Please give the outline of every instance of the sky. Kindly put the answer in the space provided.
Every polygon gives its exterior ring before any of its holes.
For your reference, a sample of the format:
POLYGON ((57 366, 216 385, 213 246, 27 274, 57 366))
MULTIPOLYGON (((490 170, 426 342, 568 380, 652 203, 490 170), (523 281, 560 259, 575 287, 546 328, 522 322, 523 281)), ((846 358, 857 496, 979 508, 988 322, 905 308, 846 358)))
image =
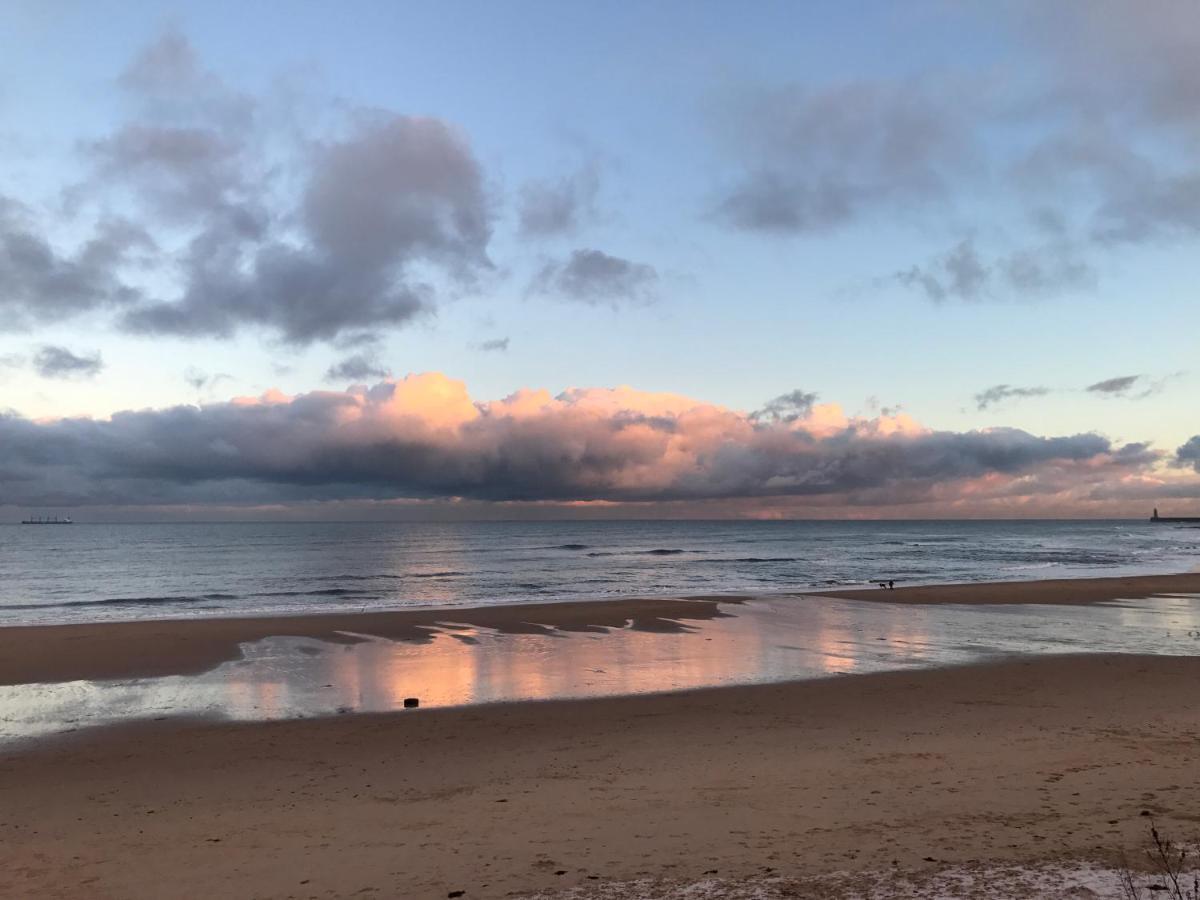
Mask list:
POLYGON ((1133 516, 1200 513, 1200 297, 1200 6, 1193 2, 831 3, 326 3, 16 2, 0 32, 0 517, 66 508, 89 518, 285 518, 1133 516))

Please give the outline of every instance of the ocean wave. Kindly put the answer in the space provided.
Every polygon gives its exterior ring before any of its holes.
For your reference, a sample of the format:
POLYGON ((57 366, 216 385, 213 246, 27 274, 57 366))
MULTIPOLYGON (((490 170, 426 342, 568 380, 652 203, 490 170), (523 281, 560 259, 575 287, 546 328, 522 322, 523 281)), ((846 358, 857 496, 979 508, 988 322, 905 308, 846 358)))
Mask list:
POLYGON ((576 551, 588 549, 588 545, 580 543, 566 543, 558 545, 545 548, 544 549, 562 550, 569 551, 576 551))
POLYGON ((689 554, 703 554, 709 552, 704 550, 693 550, 674 548, 653 548, 655 549, 618 551, 594 551, 587 554, 588 557, 637 556, 641 555, 660 556, 671 556, 689 554))
POLYGON ((713 562, 748 563, 774 563, 799 562, 800 560, 794 557, 742 557, 725 560, 716 560, 713 562))
POLYGON ((348 588, 326 588, 320 589, 283 591, 257 593, 252 595, 258 597, 318 596, 343 597, 377 597, 378 595, 372 592, 348 588))
POLYGON ((172 596, 160 596, 125 598, 105 598, 93 600, 76 600, 51 603, 5 604, 3 608, 10 610, 25 610, 103 606, 152 606, 172 604, 194 604, 215 599, 209 596, 190 596, 174 595, 172 596))
POLYGON ((390 580, 401 580, 408 576, 388 573, 381 573, 377 574, 348 574, 317 576, 312 576, 314 581, 328 582, 390 580))

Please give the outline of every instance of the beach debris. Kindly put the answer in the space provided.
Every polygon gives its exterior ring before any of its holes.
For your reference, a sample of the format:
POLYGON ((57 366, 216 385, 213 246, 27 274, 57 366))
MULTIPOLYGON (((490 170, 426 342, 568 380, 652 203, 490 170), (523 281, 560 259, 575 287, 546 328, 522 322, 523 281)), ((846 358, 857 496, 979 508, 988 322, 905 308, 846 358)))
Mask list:
POLYGON ((464 896, 466 892, 465 890, 456 890, 448 892, 447 897, 450 898, 456 898, 464 896))
POLYGON ((403 709, 419 708, 419 698, 413 697, 403 699, 403 709))

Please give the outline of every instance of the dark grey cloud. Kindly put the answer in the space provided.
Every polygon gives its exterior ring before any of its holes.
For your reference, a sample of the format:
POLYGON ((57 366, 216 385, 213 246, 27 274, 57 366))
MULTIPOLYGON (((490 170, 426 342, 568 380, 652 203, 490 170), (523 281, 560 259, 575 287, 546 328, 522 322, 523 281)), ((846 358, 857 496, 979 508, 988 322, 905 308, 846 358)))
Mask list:
POLYGON ((507 352, 510 342, 510 337, 502 337, 483 341, 478 346, 479 350, 485 352, 507 352))
POLYGON ((1110 395, 1125 395, 1143 379, 1142 375, 1117 376, 1088 385, 1085 390, 1089 392, 1110 395))
POLYGON ((170 32, 142 53, 121 77, 131 113, 111 134, 79 143, 91 175, 65 192, 71 212, 106 206, 134 209, 140 225, 118 230, 114 222, 75 258, 60 258, 24 224, 13 228, 11 210, 0 222, 0 287, 14 282, 18 289, 0 293, 0 303, 16 306, 26 319, 59 318, 103 306, 120 305, 119 325, 132 333, 224 338, 246 328, 259 329, 293 344, 340 340, 356 334, 403 326, 432 310, 441 292, 472 290, 493 265, 487 254, 494 214, 483 171, 466 137, 445 121, 375 110, 344 110, 323 138, 279 126, 283 113, 270 99, 241 94, 201 65, 186 38, 170 32), (161 293, 145 297, 120 281, 121 250, 131 253, 149 230, 166 235, 155 282, 161 293))
POLYGON ((617 304, 625 302, 648 302, 654 299, 660 276, 653 266, 610 255, 596 249, 577 249, 564 261, 552 261, 545 264, 535 277, 529 290, 533 293, 552 295, 591 304, 617 304))
POLYGON ((982 411, 993 405, 1012 399, 1019 399, 1049 395, 1051 389, 1043 386, 1021 387, 1004 384, 1000 384, 988 388, 976 394, 974 398, 978 410, 982 411))
POLYGON ((42 378, 94 378, 105 367, 100 352, 77 354, 62 346, 44 345, 33 355, 33 367, 42 378))
POLYGON ((38 324, 57 321, 98 309, 123 307, 138 303, 142 293, 123 279, 123 270, 140 254, 153 252, 155 244, 145 230, 123 219, 106 219, 99 222, 90 236, 73 255, 62 255, 47 239, 31 210, 13 199, 0 196, 0 330, 23 330, 38 324))
POLYGON ((938 303, 954 300, 973 302, 1008 297, 1035 297, 1093 287, 1097 281, 1096 271, 1070 248, 1058 243, 1018 250, 989 260, 981 255, 972 237, 961 241, 948 251, 925 264, 894 273, 892 279, 905 287, 921 291, 929 299, 938 303))
POLYGON ((521 187, 518 211, 519 231, 527 237, 550 237, 572 234, 596 215, 595 202, 599 187, 599 171, 595 164, 584 167, 574 174, 555 180, 532 180, 521 187))
POLYGON ((374 355, 369 353, 357 353, 344 358, 330 367, 327 371, 325 377, 327 381, 349 381, 360 382, 370 379, 380 379, 388 376, 391 372, 382 365, 374 355))
POLYGON ((412 267, 432 268, 463 285, 491 267, 486 250, 491 231, 491 216, 481 171, 463 137, 440 120, 378 114, 361 121, 352 134, 319 150, 304 190, 297 221, 301 234, 299 243, 271 233, 261 238, 238 221, 218 216, 190 244, 183 259, 187 282, 183 296, 174 301, 143 306, 125 315, 126 326, 138 332, 225 336, 246 325, 266 326, 294 344, 333 339, 350 332, 405 324, 432 307, 434 293, 426 281, 411 278, 412 267))
POLYGON ((1191 467, 1198 473, 1200 473, 1200 434, 1191 438, 1177 449, 1175 458, 1178 465, 1191 467))
POLYGON ((756 421, 777 422, 789 422, 807 417, 811 412, 813 406, 820 397, 817 393, 797 389, 772 399, 761 408, 751 413, 750 417, 756 421))
POLYGON ((9 502, 24 505, 205 503, 411 497, 517 501, 548 500, 668 501, 758 497, 838 497, 887 505, 936 492, 944 499, 954 495, 955 485, 986 476, 1020 476, 1023 491, 1043 479, 1053 490, 1143 470, 1159 458, 1143 444, 1116 445, 1095 433, 1045 438, 1018 430, 894 433, 856 421, 839 430, 812 432, 784 413, 778 421, 756 420, 708 405, 665 409, 659 396, 617 391, 571 391, 532 409, 528 394, 490 403, 472 403, 456 381, 429 375, 337 392, 118 413, 106 420, 75 419, 35 422, 12 414, 0 416, 0 490, 9 502))

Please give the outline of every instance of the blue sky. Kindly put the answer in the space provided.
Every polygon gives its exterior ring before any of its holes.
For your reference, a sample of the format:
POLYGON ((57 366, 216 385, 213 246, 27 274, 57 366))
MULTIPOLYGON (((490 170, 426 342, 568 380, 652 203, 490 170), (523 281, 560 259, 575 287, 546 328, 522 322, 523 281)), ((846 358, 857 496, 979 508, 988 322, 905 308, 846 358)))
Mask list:
MULTIPOLYGON (((749 414, 777 395, 800 389, 864 418, 901 409, 929 429, 960 433, 1004 425, 1044 436, 1098 433, 1117 443, 1150 442, 1167 457, 1200 430, 1196 409, 1200 129, 1177 110, 1200 96, 1200 69, 1188 59, 1200 36, 1196 5, 1163 3, 1158 18, 1119 4, 975 5, 916 3, 395 4, 71 3, 15 3, 0 41, 0 193, 25 210, 20 225, 68 261, 105 219, 131 220, 156 241, 154 257, 107 272, 138 288, 142 302, 180 305, 190 277, 180 261, 211 210, 175 205, 167 215, 160 195, 193 176, 160 159, 132 158, 121 134, 186 126, 235 146, 229 196, 263 211, 270 235, 254 245, 306 249, 316 222, 305 192, 332 148, 386 141, 383 122, 419 121, 438 131, 467 181, 437 188, 430 201, 480 218, 478 230, 407 236, 381 276, 398 290, 418 286, 425 312, 323 325, 320 335, 287 333, 282 312, 222 312, 225 328, 132 326, 112 304, 75 302, 69 315, 12 315, 0 338, 0 405, 32 419, 223 400, 276 387, 290 395, 377 379, 325 376, 347 357, 394 375, 435 370, 465 382, 475 400, 496 400, 522 388, 617 387, 674 392, 749 414), (158 47, 191 67, 170 98, 127 74, 158 47), (521 224, 539 195, 566 203, 570 221, 532 232, 521 224), (37 353, 56 346, 99 365, 40 371, 37 353), (998 385, 1022 390, 985 405, 977 396, 998 385), (223 113, 239 102, 253 111, 240 125, 223 113)), ((396 141, 434 140, 410 127, 396 141)), ((419 176, 388 171, 403 189, 419 176)))

